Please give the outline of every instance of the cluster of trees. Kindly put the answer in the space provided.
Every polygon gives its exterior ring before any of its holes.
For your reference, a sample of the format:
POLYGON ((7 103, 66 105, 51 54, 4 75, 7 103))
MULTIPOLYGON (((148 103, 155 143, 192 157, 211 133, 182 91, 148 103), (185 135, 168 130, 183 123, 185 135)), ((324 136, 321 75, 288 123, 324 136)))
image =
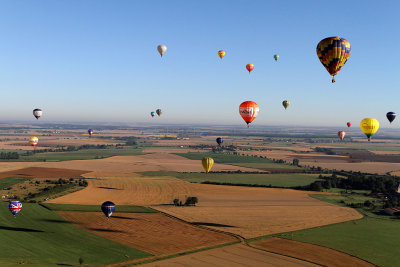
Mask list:
POLYGON ((184 203, 182 200, 181 200, 177 198, 174 199, 173 202, 175 206, 195 206, 198 202, 198 198, 196 197, 187 197, 184 203))
POLYGON ((19 159, 19 154, 16 152, 1 152, 0 155, 0 159, 19 159))

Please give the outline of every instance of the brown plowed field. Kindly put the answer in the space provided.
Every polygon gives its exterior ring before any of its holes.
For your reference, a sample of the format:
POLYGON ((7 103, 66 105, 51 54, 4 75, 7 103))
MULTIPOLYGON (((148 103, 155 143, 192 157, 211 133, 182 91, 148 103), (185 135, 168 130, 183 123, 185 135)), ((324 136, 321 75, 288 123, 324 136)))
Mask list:
POLYGON ((0 173, 0 180, 1 178, 12 177, 25 177, 46 178, 83 178, 82 174, 86 173, 87 171, 76 170, 68 169, 53 168, 33 167, 29 167, 27 168, 5 172, 0 173))
POLYGON ((271 238, 251 243, 252 246, 267 250, 273 252, 307 260, 313 262, 320 264, 324 266, 333 267, 345 266, 360 267, 371 267, 376 266, 360 259, 344 253, 328 248, 306 243, 284 239, 278 238, 271 238))
POLYGON ((193 250, 236 241, 235 237, 225 234, 199 228, 168 217, 159 213, 153 213, 149 214, 143 213, 114 213, 111 218, 107 219, 102 212, 60 212, 59 213, 62 217, 83 229, 106 238, 137 249, 156 255, 165 255, 179 253, 184 251, 193 250))
POLYGON ((140 266, 153 267, 165 267, 188 266, 204 267, 215 266, 227 266, 231 267, 254 266, 282 266, 287 267, 310 266, 320 266, 308 262, 260 250, 240 244, 218 248, 178 257, 142 265, 140 266))

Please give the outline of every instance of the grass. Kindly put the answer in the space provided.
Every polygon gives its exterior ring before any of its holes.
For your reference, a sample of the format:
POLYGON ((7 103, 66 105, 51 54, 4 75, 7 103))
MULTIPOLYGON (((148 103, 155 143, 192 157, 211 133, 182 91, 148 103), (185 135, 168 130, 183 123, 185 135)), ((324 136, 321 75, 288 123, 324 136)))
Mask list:
POLYGON ((0 179, 0 189, 7 188, 19 183, 21 183, 25 181, 33 179, 30 177, 6 177, 8 178, 4 178, 0 179))
POLYGON ((14 218, 8 210, 7 203, 0 203, 0 266, 19 266, 22 262, 37 266, 73 265, 78 266, 78 260, 81 256, 84 260, 84 266, 103 266, 109 264, 151 256, 150 254, 123 245, 85 231, 66 221, 54 212, 37 204, 23 203, 23 208, 19 214, 14 218))
MULTIPOLYGON (((41 203, 42 206, 50 210, 57 211, 71 211, 92 212, 100 212, 101 210, 101 203, 98 204, 100 205, 87 205, 69 204, 65 204, 45 203, 41 203)), ((141 206, 129 205, 116 205, 116 209, 115 212, 134 213, 158 213, 158 211, 151 208, 141 206)))
POLYGON ((115 148, 99 149, 84 149, 76 151, 64 152, 55 152, 37 153, 29 156, 21 155, 19 159, 11 160, 0 160, 4 162, 21 162, 44 161, 56 161, 79 160, 83 160, 103 158, 114 156, 135 155, 142 155, 142 148, 136 148, 130 147, 119 149, 115 148))
POLYGON ((251 168, 264 169, 300 169, 299 167, 287 164, 276 163, 269 159, 250 156, 245 156, 228 154, 218 153, 206 153, 191 152, 187 153, 174 153, 177 155, 185 157, 192 160, 200 160, 204 157, 209 157, 213 158, 215 163, 228 164, 245 167, 251 168))
POLYGON ((260 173, 256 174, 250 173, 202 173, 184 173, 160 171, 149 171, 139 173, 145 176, 154 176, 158 177, 163 176, 170 176, 191 182, 198 183, 210 182, 219 183, 230 183, 234 184, 268 186, 270 185, 274 187, 293 187, 309 185, 311 183, 318 180, 318 175, 314 174, 276 174, 260 173))

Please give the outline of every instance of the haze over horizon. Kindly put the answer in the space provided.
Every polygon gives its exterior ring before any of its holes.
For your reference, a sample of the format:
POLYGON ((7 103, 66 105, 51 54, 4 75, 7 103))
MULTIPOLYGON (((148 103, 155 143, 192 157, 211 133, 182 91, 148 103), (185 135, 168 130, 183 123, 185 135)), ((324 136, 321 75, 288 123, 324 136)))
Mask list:
POLYGON ((34 120, 31 109, 42 108, 44 112, 40 123, 69 122, 152 123, 228 125, 245 125, 238 112, 239 103, 248 100, 256 101, 260 107, 260 113, 251 126, 337 126, 344 130, 346 121, 351 121, 354 127, 359 129, 359 122, 366 117, 377 118, 383 128, 400 128, 397 119, 390 125, 385 116, 387 111, 396 111, 399 83, 398 77, 400 54, 397 49, 400 38, 395 33, 400 22, 397 12, 400 3, 391 0, 380 6, 372 1, 363 1, 361 5, 351 1, 338 11, 334 7, 330 10, 318 1, 299 2, 259 1, 246 2, 238 1, 174 1, 167 3, 160 1, 135 2, 131 1, 49 1, 1 2, 0 27, 2 33, 0 69, 0 89, 3 93, 2 117, 0 122, 12 120, 25 121, 34 120), (336 83, 332 85, 330 76, 318 59, 315 50, 320 39, 336 35, 346 38, 351 44, 352 52, 348 61, 336 77, 336 83), (161 60, 156 49, 159 44, 167 44, 168 50, 161 60), (151 118, 149 113, 159 107, 163 110, 163 116, 151 118), (246 63, 253 63, 256 69, 249 75, 245 68, 246 63), (284 99, 290 100, 291 106, 285 111, 281 104, 284 99), (216 52, 221 49, 226 50, 226 55, 221 61, 216 52), (273 59, 273 54, 281 55, 277 63, 273 59))

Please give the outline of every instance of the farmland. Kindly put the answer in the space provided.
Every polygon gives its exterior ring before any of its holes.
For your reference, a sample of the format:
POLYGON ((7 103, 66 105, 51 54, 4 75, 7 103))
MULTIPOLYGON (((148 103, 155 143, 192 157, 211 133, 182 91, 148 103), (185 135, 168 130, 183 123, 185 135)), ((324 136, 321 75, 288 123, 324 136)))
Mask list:
POLYGON ((195 183, 231 184, 244 185, 280 187, 287 188, 293 187, 305 186, 317 180, 318 180, 318 174, 298 174, 300 173, 290 174, 262 173, 222 173, 189 173, 167 172, 157 171, 159 172, 142 172, 141 174, 145 176, 159 177, 162 176, 170 176, 187 181, 195 183))

